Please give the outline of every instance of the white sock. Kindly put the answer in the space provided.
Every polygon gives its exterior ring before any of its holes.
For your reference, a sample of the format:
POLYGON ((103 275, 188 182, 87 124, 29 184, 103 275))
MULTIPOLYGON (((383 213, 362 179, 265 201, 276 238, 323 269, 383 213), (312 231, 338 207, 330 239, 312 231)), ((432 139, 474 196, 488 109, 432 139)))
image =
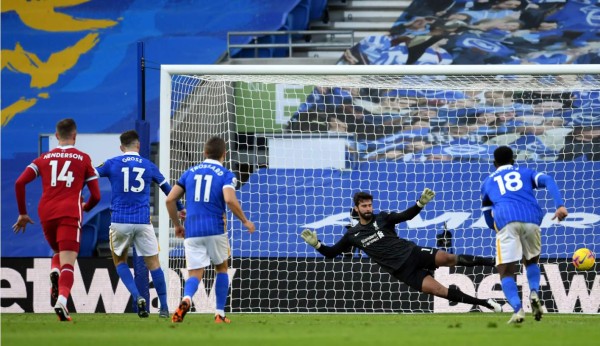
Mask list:
POLYGON ((58 295, 60 296, 58 297, 57 302, 60 302, 62 305, 66 307, 67 303, 67 298, 62 295, 58 295))
POLYGON ((183 300, 187 300, 188 304, 191 304, 191 297, 189 296, 185 296, 182 298, 182 302, 183 300))
POLYGON ((218 310, 217 308, 216 313, 217 314, 221 316, 221 317, 225 317, 225 314, 224 310, 218 310))

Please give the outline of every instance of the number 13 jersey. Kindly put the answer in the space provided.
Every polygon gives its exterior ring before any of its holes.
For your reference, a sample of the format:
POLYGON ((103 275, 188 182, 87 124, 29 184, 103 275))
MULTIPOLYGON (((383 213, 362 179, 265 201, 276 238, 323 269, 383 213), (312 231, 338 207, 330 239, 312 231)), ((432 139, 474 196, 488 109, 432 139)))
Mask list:
POLYGON ((95 169, 100 177, 108 177, 112 187, 111 214, 111 221, 115 223, 138 224, 147 224, 151 223, 150 214, 150 193, 152 182, 156 183, 160 186, 167 182, 155 164, 149 160, 140 156, 137 152, 126 152, 121 156, 117 156, 106 161, 95 169))

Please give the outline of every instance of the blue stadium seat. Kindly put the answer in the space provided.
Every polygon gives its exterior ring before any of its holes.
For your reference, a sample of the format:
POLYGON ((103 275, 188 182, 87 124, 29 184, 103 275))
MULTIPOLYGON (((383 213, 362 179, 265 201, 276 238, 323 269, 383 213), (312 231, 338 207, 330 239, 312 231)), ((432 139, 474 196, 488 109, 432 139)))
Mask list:
MULTIPOLYGON (((291 43, 288 39, 289 35, 272 35, 272 43, 277 44, 286 44, 291 43)), ((285 48, 274 48, 273 51, 273 57, 277 58, 288 57, 289 57, 289 49, 285 48)))
MULTIPOLYGON (((289 13, 286 19, 285 27, 289 30, 293 31, 298 30, 307 30, 309 22, 310 10, 310 0, 301 0, 299 4, 289 13)), ((298 35, 293 38, 301 38, 302 36, 298 35)))
POLYGON ((80 246, 79 257, 93 257, 95 250, 98 237, 98 230, 100 218, 99 214, 96 214, 82 226, 81 230, 80 239, 80 246))
POLYGON ((110 209, 105 209, 98 214, 99 219, 98 222, 98 230, 97 241, 98 243, 105 242, 109 242, 109 231, 111 220, 111 216, 110 209))
MULTIPOLYGON (((234 54, 234 58, 269 58, 273 57, 274 52, 274 48, 242 48, 238 53, 234 54)), ((274 43, 274 38, 270 35, 264 36, 258 38, 256 42, 259 44, 267 44, 274 43)))
POLYGON ((312 20, 322 19, 323 17, 323 13, 326 8, 327 4, 327 0, 311 0, 310 9, 310 14, 309 19, 312 20))

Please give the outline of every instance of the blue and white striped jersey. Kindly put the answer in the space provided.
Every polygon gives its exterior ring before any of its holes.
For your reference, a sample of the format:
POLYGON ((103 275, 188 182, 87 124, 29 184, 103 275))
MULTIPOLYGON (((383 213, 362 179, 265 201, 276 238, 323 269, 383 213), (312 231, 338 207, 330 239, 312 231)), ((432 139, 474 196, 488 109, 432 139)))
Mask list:
POLYGON ((115 157, 106 161, 95 169, 100 177, 107 177, 110 181, 112 189, 111 212, 111 221, 116 223, 137 224, 148 224, 151 222, 150 217, 150 186, 153 181, 163 188, 163 184, 168 184, 156 165, 149 160, 142 157, 136 152, 127 152, 120 156, 115 157))
POLYGON ((540 186, 538 182, 541 177, 545 175, 528 168, 515 167, 511 165, 505 165, 500 167, 485 180, 481 188, 483 211, 488 210, 491 208, 496 230, 501 230, 506 225, 511 222, 519 222, 532 223, 540 225, 544 216, 544 214, 538 203, 533 191, 540 186))
POLYGON ((224 167, 218 160, 206 159, 201 163, 192 167, 183 173, 177 184, 185 190, 187 216, 185 222, 185 238, 208 236, 222 234, 226 232, 225 224, 226 210, 226 205, 222 189, 229 188, 235 189, 237 184, 237 180, 234 174, 224 167))

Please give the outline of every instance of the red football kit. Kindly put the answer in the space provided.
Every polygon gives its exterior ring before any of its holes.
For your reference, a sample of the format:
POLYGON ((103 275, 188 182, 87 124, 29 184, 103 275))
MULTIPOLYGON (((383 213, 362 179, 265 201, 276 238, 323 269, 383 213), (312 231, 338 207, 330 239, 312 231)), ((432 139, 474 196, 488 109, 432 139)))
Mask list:
POLYGON ((18 179, 15 186, 18 206, 20 214, 27 214, 25 199, 25 185, 39 176, 42 178, 43 193, 38 206, 38 213, 46 239, 54 251, 79 251, 79 244, 82 213, 81 195, 83 187, 87 184, 91 195, 85 206, 85 212, 90 210, 100 201, 100 194, 97 177, 89 155, 80 151, 73 146, 60 146, 53 150, 43 154, 32 162, 25 170, 18 179))

